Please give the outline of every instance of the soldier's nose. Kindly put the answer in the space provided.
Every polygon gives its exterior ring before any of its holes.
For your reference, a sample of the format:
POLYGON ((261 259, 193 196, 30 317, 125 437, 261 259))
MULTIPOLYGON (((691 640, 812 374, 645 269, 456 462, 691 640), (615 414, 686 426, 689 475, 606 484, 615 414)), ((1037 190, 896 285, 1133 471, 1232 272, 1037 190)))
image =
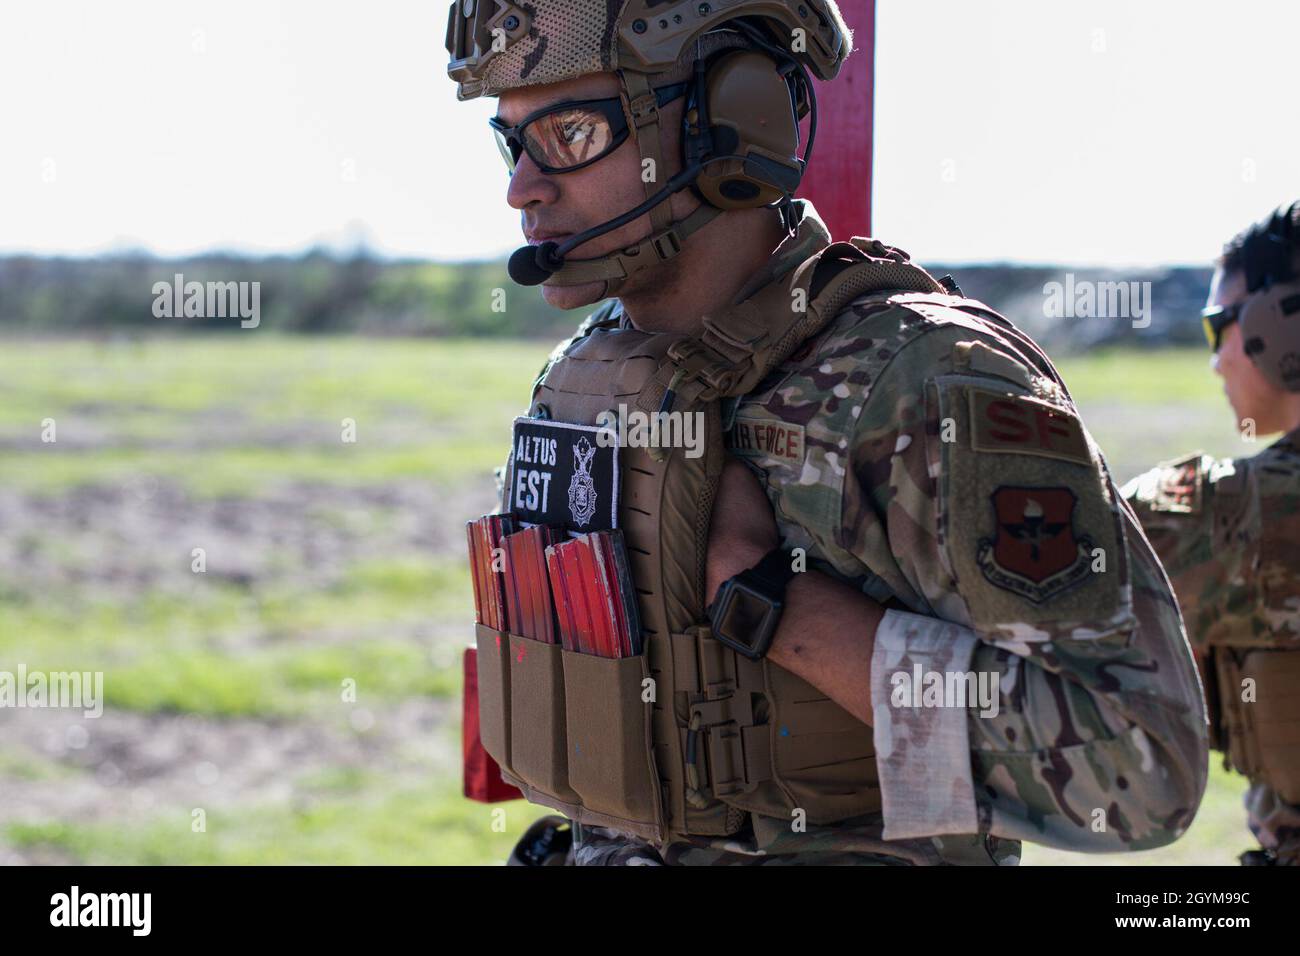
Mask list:
POLYGON ((542 173, 532 159, 525 152, 520 157, 509 183, 507 194, 507 202, 511 207, 521 210, 535 202, 550 204, 556 201, 559 193, 558 186, 552 177, 542 173))

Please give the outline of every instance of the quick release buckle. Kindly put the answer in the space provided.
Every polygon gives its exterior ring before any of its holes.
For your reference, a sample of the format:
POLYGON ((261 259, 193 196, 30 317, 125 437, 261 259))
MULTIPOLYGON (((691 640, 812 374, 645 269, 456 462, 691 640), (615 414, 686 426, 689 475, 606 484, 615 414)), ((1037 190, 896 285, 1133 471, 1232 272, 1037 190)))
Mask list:
MULTIPOLYGON (((718 798, 751 791, 771 775, 762 759, 752 766, 744 744, 748 736, 764 728, 755 726, 752 694, 740 689, 734 679, 713 685, 702 695, 692 695, 689 700, 689 716, 685 752, 687 799, 697 808, 708 804, 704 792, 706 786, 713 797, 718 798)), ((750 747, 765 752, 766 745, 751 737, 750 747)))
POLYGON ((675 230, 669 230, 663 234, 651 238, 651 243, 656 253, 661 260, 667 260, 673 258, 681 251, 682 245, 681 241, 675 230))
POLYGON ((657 95, 653 90, 631 99, 628 104, 628 109, 633 123, 638 129, 648 124, 659 120, 659 107, 657 95))
POLYGON ((684 380, 700 379, 710 388, 720 393, 726 393, 735 382, 738 371, 730 361, 711 347, 696 339, 683 339, 671 345, 668 351, 669 358, 685 372, 684 380))

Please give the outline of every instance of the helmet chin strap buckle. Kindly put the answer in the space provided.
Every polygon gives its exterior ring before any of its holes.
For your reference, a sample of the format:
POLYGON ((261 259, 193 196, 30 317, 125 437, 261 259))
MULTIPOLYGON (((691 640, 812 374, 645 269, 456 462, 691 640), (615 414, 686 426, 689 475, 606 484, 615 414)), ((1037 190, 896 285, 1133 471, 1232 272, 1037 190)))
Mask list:
POLYGON ((651 237, 650 241, 656 253, 661 260, 668 260, 674 257, 681 251, 682 243, 675 226, 664 233, 651 237))

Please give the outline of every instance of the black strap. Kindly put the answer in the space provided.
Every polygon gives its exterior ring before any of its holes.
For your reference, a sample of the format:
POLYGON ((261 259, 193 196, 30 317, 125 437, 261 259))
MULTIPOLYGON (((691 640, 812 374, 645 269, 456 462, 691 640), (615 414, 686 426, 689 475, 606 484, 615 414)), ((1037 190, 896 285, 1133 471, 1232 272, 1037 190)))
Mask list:
POLYGON ((769 552, 752 568, 746 574, 757 580, 764 590, 777 594, 783 594, 789 582, 797 572, 793 569, 792 554, 789 550, 778 547, 769 552))

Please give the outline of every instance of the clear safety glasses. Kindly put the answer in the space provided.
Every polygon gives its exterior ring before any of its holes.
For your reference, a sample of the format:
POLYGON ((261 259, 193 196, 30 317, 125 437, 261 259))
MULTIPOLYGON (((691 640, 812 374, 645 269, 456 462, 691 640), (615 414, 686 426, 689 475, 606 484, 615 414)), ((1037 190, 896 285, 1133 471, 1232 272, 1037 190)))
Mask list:
MULTIPOLYGON (((508 126, 495 116, 488 120, 508 169, 513 173, 522 154, 526 152, 543 173, 554 174, 576 171, 608 155, 627 139, 630 130, 619 97, 559 103, 531 114, 514 126, 508 126)), ((682 95, 688 87, 687 82, 655 89, 657 103, 661 107, 682 95)))

